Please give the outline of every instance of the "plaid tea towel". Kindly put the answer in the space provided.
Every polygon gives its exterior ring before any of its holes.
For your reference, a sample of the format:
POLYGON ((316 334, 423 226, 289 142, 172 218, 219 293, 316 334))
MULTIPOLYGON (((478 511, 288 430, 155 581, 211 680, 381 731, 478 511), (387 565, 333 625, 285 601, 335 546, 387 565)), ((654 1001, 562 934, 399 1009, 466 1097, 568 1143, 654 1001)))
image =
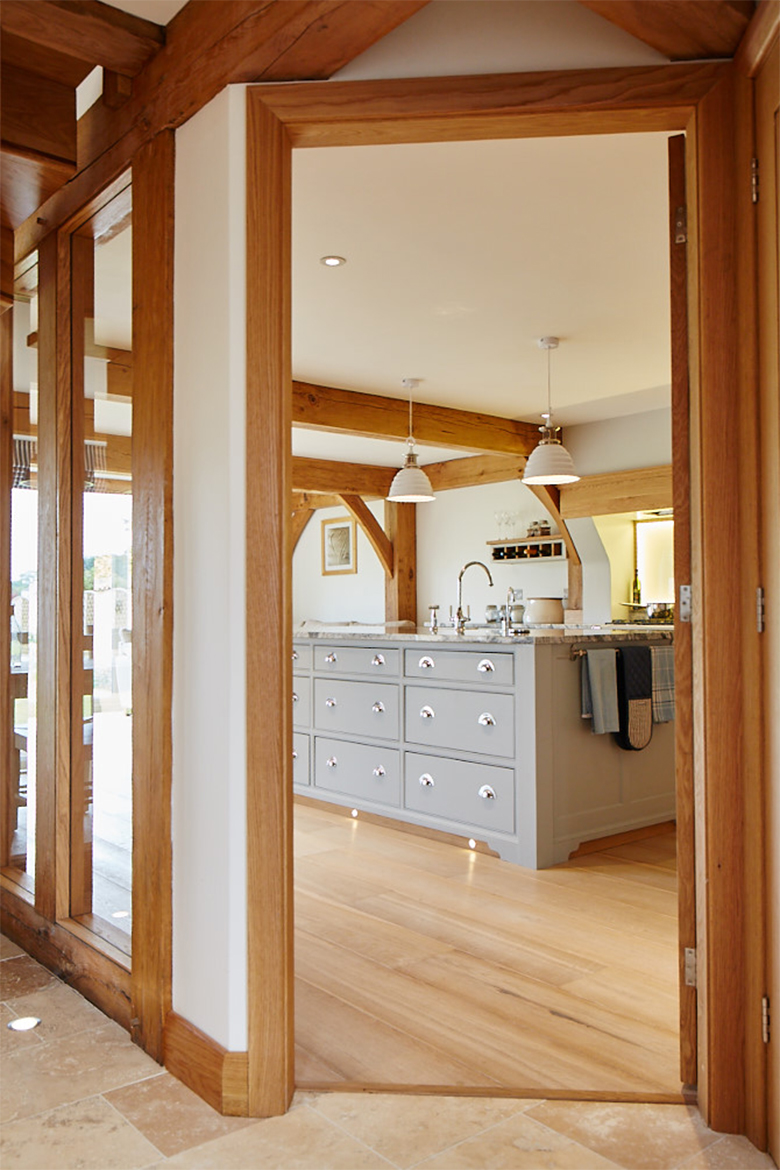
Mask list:
POLYGON ((658 723, 668 722, 674 719, 675 711, 674 647, 670 646, 655 646, 651 648, 652 666, 652 700, 653 722, 658 723))

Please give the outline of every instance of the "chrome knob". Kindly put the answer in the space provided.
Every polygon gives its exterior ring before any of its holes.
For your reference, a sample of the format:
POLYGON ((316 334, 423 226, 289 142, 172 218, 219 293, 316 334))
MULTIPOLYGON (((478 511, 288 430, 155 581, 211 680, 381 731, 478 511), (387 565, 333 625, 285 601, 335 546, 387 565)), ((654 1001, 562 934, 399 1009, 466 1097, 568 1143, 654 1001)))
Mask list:
POLYGON ((420 712, 420 717, 424 719, 431 719, 435 717, 435 713, 430 706, 423 706, 420 712))
POLYGON ((424 656, 419 659, 418 665, 419 669, 433 669, 435 666, 435 662, 430 656, 424 656))
POLYGON ((373 713, 378 714, 384 713, 385 709, 384 705, 381 701, 377 701, 372 705, 372 709, 373 713))
POLYGON ((495 668, 491 660, 487 659, 482 659, 479 663, 477 668, 480 673, 489 673, 494 672, 495 668))
POLYGON ((337 662, 337 656, 334 651, 325 656, 324 661, 329 664, 333 664, 337 662))
POLYGON ((496 722, 493 716, 489 713, 483 713, 479 716, 478 721, 479 725, 484 726, 495 726, 496 722))
POLYGON ((299 701, 299 697, 297 693, 293 691, 292 696, 293 703, 297 703, 299 701))
POLYGON ((385 665, 385 657, 381 654, 375 654, 371 660, 371 665, 378 667, 385 665))
POLYGON ((494 789, 488 785, 484 785, 479 788, 478 793, 479 797, 486 800, 493 800, 497 799, 494 789))
POLYGON ((325 703, 326 707, 333 708, 337 706, 337 701, 334 697, 326 698, 325 703))
POLYGON ((435 786, 435 782, 432 776, 427 773, 423 773, 419 778, 419 785, 422 787, 426 787, 430 788, 435 786))
POLYGON ((386 775, 386 770, 383 765, 379 765, 373 769, 373 775, 377 777, 382 777, 386 775))
POLYGON ((329 768, 335 768, 337 765, 337 758, 334 756, 332 756, 327 759, 326 763, 329 768))

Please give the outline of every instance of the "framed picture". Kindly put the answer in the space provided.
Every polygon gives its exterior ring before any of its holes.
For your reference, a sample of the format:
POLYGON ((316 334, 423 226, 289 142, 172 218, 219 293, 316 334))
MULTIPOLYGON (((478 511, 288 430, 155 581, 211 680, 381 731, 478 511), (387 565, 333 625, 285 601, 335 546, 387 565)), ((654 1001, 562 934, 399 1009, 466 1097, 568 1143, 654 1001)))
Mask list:
POLYGON ((321 521, 322 575, 357 574, 356 520, 349 515, 321 521))

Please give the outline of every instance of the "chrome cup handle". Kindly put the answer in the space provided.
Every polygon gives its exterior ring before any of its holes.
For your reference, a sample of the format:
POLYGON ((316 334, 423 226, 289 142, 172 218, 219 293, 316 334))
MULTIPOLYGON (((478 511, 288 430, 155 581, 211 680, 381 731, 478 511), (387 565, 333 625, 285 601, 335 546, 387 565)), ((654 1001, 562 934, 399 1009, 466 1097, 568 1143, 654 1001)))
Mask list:
POLYGON ((292 755, 293 761, 295 761, 298 757, 298 752, 294 749, 292 755))
POLYGON ((335 652, 331 652, 325 656, 324 661, 329 664, 335 664, 338 660, 337 656, 335 652))
POLYGON ((372 706, 372 713, 379 714, 384 713, 385 709, 384 704, 380 701, 376 701, 372 706))
POLYGON ((496 726, 496 719, 488 712, 480 714, 478 721, 479 725, 484 726, 496 726))
POLYGON ((332 697, 328 697, 325 701, 326 707, 331 708, 335 708, 337 705, 337 700, 332 697))
POLYGON ((371 665, 377 667, 385 665, 385 657, 381 654, 375 654, 371 660, 371 665))
POLYGON ((381 764, 373 769, 373 775, 376 777, 382 777, 386 775, 386 769, 381 764))
POLYGON ((431 788, 435 786, 435 782, 432 776, 427 773, 423 773, 419 778, 419 785, 422 787, 431 788))
POLYGON ((482 659, 477 666, 478 671, 482 673, 490 673, 495 671, 495 667, 492 661, 488 659, 482 659))
POLYGON ((297 693, 293 691, 292 695, 292 699, 293 703, 297 703, 299 701, 299 697, 297 693))
POLYGON ((335 768, 337 765, 337 758, 334 756, 332 756, 327 759, 326 764, 329 768, 335 768))
POLYGON ((479 797, 486 800, 493 800, 497 799, 496 793, 492 787, 488 785, 484 785, 479 788, 478 793, 479 797))
POLYGON ((424 656, 419 659, 418 665, 418 669, 433 669, 435 666, 435 662, 430 656, 424 656))
POLYGON ((420 713, 420 717, 424 719, 433 719, 435 716, 435 712, 431 707, 426 705, 421 708, 420 713))

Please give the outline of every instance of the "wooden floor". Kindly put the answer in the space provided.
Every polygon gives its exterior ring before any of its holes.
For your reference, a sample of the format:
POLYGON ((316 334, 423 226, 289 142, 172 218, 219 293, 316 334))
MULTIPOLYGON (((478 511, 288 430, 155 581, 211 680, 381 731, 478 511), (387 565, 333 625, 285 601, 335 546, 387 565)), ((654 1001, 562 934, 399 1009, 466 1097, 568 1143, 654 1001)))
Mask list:
POLYGON ((295 803, 296 964, 296 1080, 300 1087, 348 1084, 493 1087, 651 1094, 679 1092, 676 947, 677 943, 675 837, 671 834, 593 854, 545 871, 532 871, 462 848, 295 803))

